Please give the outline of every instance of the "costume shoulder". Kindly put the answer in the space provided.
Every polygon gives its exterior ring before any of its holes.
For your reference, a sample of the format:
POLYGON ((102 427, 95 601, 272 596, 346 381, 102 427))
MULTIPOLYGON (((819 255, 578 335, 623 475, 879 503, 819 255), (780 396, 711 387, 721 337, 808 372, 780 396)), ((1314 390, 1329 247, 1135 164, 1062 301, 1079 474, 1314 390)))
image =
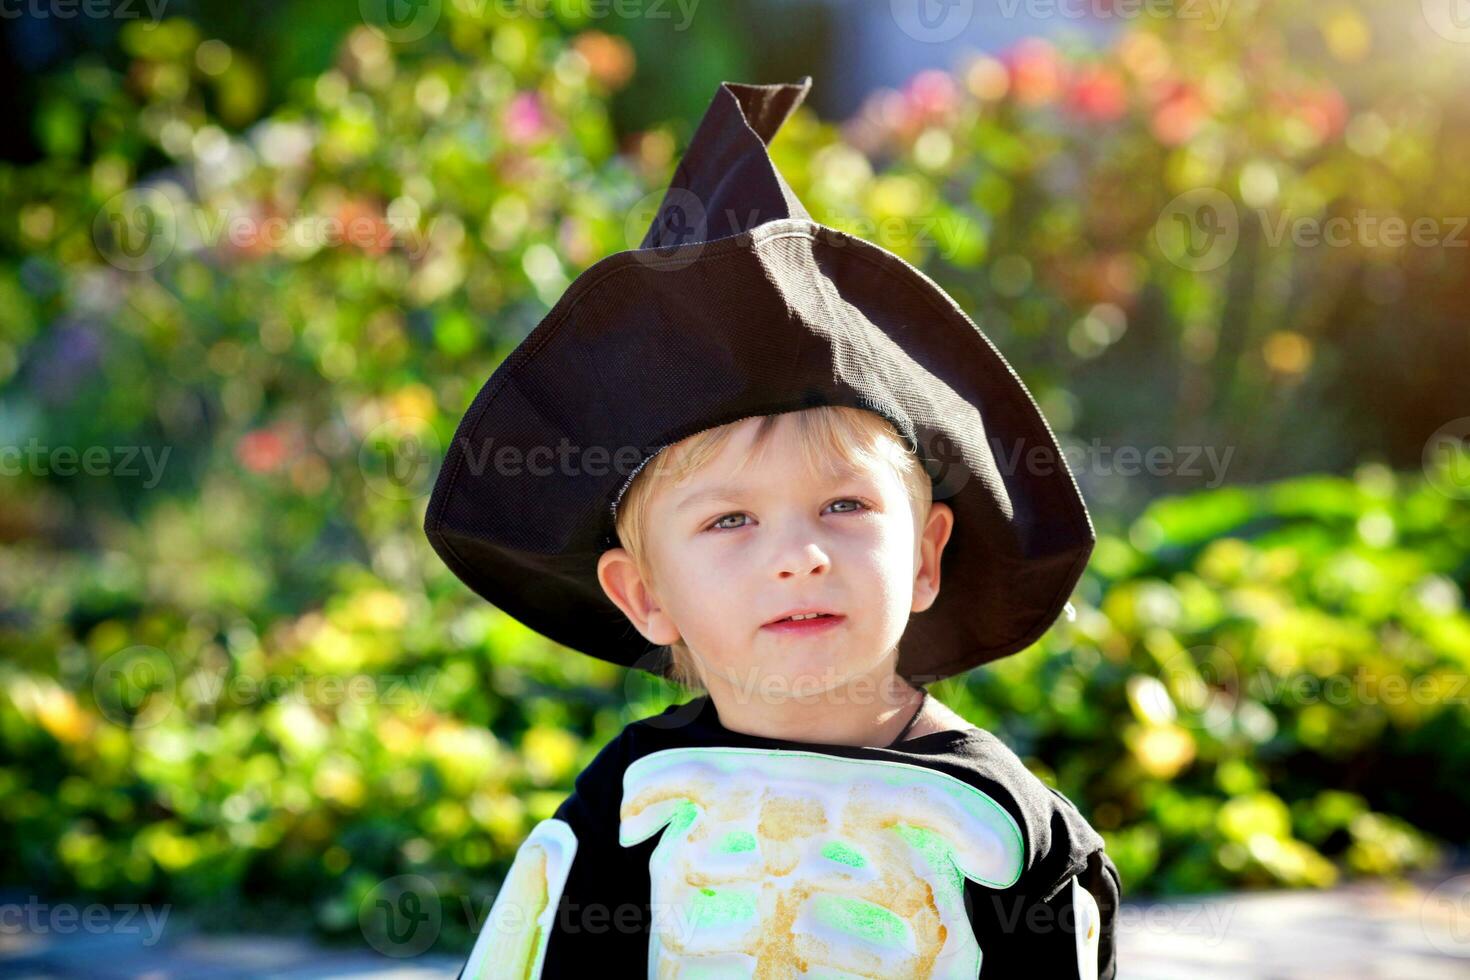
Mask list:
POLYGON ((1105 842, 1066 795, 1047 784, 1029 770, 1011 748, 990 732, 975 728, 970 738, 959 744, 954 753, 971 772, 981 785, 1015 816, 1025 839, 1025 855, 1022 876, 1017 886, 1043 900, 1049 899, 1086 865, 1088 855, 1103 848, 1105 842))
POLYGON ((981 977, 1008 977, 1046 964, 1046 975, 1112 980, 1116 973, 1115 912, 1121 897, 1121 884, 1116 867, 1105 851, 1105 842, 1068 797, 1033 774, 1006 744, 989 732, 977 730, 956 750, 978 785, 1015 816, 1024 837, 1024 871, 1012 887, 1000 890, 971 890, 972 921, 986 957, 981 977))
POLYGON ((615 835, 622 776, 629 760, 630 726, 626 726, 605 744, 575 778, 572 792, 557 811, 557 815, 587 821, 589 831, 596 825, 608 830, 609 822, 615 835))
POLYGON ((632 853, 618 843, 618 807, 628 745, 626 729, 606 744, 574 780, 574 789, 551 816, 537 824, 519 847, 460 977, 475 980, 580 976, 601 965, 645 963, 648 940, 648 888, 646 872, 640 875, 632 853))

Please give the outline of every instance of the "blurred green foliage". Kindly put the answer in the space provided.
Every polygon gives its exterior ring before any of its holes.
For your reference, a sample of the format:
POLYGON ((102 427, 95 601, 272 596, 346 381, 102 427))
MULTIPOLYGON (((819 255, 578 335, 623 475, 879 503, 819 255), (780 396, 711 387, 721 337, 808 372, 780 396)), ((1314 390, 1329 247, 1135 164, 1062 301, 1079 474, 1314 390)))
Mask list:
MULTIPOLYGON (((444 944, 469 942, 460 896, 484 910, 521 839, 619 727, 686 696, 655 681, 555 647, 469 594, 421 540, 422 509, 440 451, 478 386, 587 264, 639 242, 679 154, 673 124, 618 138, 607 100, 635 76, 628 44, 595 28, 446 4, 433 33, 407 44, 365 25, 348 32, 330 69, 295 83, 284 104, 264 105, 258 67, 183 19, 123 32, 125 75, 82 61, 54 79, 36 119, 46 164, 0 170, 0 444, 9 448, 0 535, 0 876, 43 891, 176 901, 219 924, 268 926, 303 908, 321 931, 355 935, 362 898, 388 875, 423 873, 446 902, 444 944)), ((1367 463, 1347 475, 1244 481, 1353 459, 1362 443, 1415 451, 1444 419, 1446 373, 1415 374, 1416 357, 1447 364, 1468 291, 1446 251, 1354 242, 1329 249, 1263 241, 1273 216, 1452 215, 1469 212, 1452 58, 1385 52, 1404 31, 1385 3, 1317 5, 1240 3, 1219 32, 1180 22, 1137 24, 1106 51, 1062 51, 1036 40, 952 74, 925 73, 840 127, 800 110, 771 146, 778 164, 818 220, 852 230, 922 266, 977 317, 1039 397, 1060 436, 1104 431, 1118 444, 1233 448, 1232 486, 1140 504, 1158 488, 1078 470, 1105 533, 1076 599, 1080 614, 1030 650, 934 688, 947 703, 1004 738, 1104 831, 1129 895, 1271 885, 1326 886, 1345 874, 1394 874, 1433 861, 1443 841, 1463 843, 1470 618, 1470 513, 1451 468, 1427 475, 1367 463), (1213 269, 1168 237, 1170 201, 1204 189, 1229 207, 1185 211, 1186 224, 1234 213, 1239 244, 1213 269), (1423 432, 1387 407, 1410 385, 1422 389, 1423 432), (1386 369, 1378 387, 1362 391, 1363 363, 1386 369)))

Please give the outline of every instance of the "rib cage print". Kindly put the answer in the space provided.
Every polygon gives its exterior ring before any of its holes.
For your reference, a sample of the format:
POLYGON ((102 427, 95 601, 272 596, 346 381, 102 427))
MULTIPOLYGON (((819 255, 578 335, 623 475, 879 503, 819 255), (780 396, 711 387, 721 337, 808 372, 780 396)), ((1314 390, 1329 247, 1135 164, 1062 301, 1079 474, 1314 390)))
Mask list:
POLYGON ((619 837, 626 848, 664 831, 649 860, 651 919, 648 972, 649 978, 898 978, 909 977, 968 978, 978 976, 982 956, 964 905, 964 880, 1004 889, 1019 879, 1023 863, 1022 836, 1012 816, 983 791, 948 774, 905 763, 842 757, 792 750, 696 747, 659 751, 635 761, 624 774, 619 837))

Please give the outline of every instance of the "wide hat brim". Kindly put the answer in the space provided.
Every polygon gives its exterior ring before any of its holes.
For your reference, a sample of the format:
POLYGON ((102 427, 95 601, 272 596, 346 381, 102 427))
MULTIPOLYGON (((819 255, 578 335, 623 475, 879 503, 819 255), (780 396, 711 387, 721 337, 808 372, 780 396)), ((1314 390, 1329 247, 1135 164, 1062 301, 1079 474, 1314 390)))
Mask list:
POLYGON ((602 590, 595 573, 600 554, 617 543, 613 507, 637 470, 659 450, 699 431, 746 418, 833 404, 869 409, 887 418, 926 462, 936 499, 952 506, 956 522, 942 558, 940 595, 926 612, 912 615, 900 645, 899 674, 924 684, 1027 648, 1057 620, 1093 549, 1096 535, 1080 492, 1049 426, 1020 378, 976 325, 940 287, 899 255, 810 219, 771 164, 765 146, 811 85, 808 77, 793 86, 722 85, 686 153, 643 247, 610 255, 582 272, 539 324, 488 378, 458 426, 430 498, 423 528, 436 552, 472 591, 555 642, 607 661, 664 674, 667 654, 644 639, 602 590))

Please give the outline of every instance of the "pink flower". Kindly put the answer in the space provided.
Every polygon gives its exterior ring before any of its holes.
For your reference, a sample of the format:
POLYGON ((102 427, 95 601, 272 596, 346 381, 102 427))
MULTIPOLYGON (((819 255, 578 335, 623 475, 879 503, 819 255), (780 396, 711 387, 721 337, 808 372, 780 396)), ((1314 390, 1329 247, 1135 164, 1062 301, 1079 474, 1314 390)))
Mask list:
POLYGON ((916 74, 906 86, 904 94, 909 112, 924 121, 944 117, 954 109, 957 99, 957 87, 953 78, 946 72, 936 69, 927 69, 916 74))
POLYGON ((512 142, 523 144, 537 140, 549 131, 549 122, 537 94, 533 92, 522 92, 513 97, 507 109, 505 120, 506 130, 512 142))

